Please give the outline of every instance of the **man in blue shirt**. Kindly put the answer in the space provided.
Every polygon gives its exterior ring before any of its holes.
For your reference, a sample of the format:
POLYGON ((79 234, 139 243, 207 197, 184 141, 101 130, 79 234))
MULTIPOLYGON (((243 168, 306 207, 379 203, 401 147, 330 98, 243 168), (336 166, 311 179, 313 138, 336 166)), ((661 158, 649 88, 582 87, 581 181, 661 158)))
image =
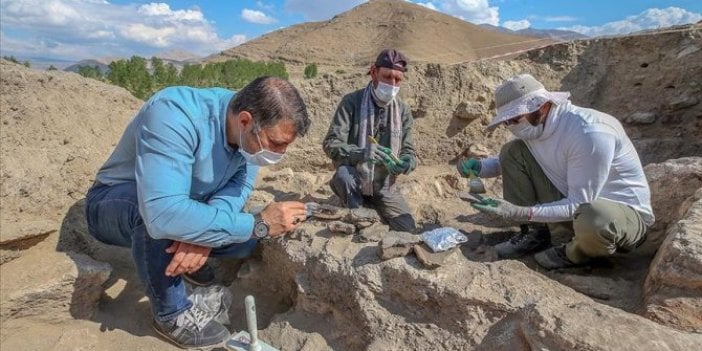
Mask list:
POLYGON ((144 285, 152 307, 156 331, 180 347, 201 347, 219 343, 229 336, 227 329, 215 320, 215 316, 194 304, 188 299, 182 275, 197 273, 209 256, 247 257, 261 238, 281 236, 295 228, 305 217, 305 204, 298 202, 271 203, 256 215, 241 212, 254 186, 259 166, 267 166, 279 162, 288 147, 298 136, 304 136, 310 124, 305 104, 295 87, 284 79, 263 76, 253 81, 237 93, 221 88, 201 89, 174 87, 164 89, 148 100, 128 126, 113 153, 99 171, 94 184, 86 195, 86 215, 90 234, 102 242, 131 248, 138 275, 144 285))

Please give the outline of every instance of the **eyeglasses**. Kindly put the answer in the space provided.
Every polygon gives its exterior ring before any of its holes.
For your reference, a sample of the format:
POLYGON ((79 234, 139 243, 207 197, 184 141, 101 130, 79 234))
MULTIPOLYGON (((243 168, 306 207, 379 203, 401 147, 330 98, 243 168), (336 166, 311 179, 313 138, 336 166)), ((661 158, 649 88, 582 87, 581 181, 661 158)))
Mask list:
POLYGON ((524 119, 533 116, 535 116, 531 119, 536 120, 540 120, 541 116, 540 110, 537 110, 531 113, 520 115, 511 119, 507 120, 502 123, 506 126, 508 126, 518 124, 524 119))
POLYGON ((502 123, 506 126, 514 125, 519 123, 525 118, 529 115, 527 114, 525 115, 521 115, 511 119, 505 121, 502 123))

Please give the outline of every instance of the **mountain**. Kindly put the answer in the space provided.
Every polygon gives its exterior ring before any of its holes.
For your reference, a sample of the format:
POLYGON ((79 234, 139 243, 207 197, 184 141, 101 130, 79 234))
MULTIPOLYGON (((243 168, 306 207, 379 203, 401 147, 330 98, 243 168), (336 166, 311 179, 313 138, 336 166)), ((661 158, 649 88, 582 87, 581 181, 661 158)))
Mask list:
POLYGON ((327 21, 305 23, 278 30, 204 59, 207 63, 235 58, 246 58, 254 60, 275 60, 299 64, 313 63, 343 66, 369 64, 382 48, 393 47, 405 53, 413 62, 456 63, 495 56, 544 45, 554 41, 547 39, 541 39, 486 29, 451 16, 402 0, 372 0, 340 14, 327 21))
POLYGON ((589 38, 589 37, 580 33, 572 31, 553 29, 542 29, 528 28, 514 31, 504 27, 487 24, 482 24, 479 26, 504 33, 523 35, 531 37, 552 39, 556 41, 566 41, 589 38))
MULTIPOLYGON (((154 56, 159 58, 163 61, 164 65, 172 64, 179 70, 186 64, 198 63, 200 58, 196 55, 183 50, 173 50, 155 54, 154 56)), ((79 68, 82 66, 98 66, 102 73, 104 74, 108 72, 110 63, 121 59, 127 59, 129 58, 113 57, 104 57, 102 58, 82 60, 65 68, 64 71, 78 72, 79 68)), ((151 69, 151 57, 147 57, 147 68, 151 69)))
POLYGON ((534 37, 544 38, 548 38, 560 41, 566 41, 584 39, 588 39, 589 37, 580 33, 572 31, 552 29, 541 29, 527 28, 516 31, 516 33, 534 37))
POLYGON ((84 66, 97 66, 100 71, 104 74, 110 70, 108 66, 109 62, 105 63, 104 61, 95 59, 86 59, 75 63, 63 69, 65 71, 73 72, 78 73, 80 68, 84 66))

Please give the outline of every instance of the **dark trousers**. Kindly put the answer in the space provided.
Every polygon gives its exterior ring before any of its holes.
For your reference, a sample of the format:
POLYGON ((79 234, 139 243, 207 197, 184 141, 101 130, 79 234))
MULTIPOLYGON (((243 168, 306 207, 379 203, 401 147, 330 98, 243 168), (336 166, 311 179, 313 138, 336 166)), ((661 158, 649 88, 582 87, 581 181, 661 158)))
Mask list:
POLYGON ((400 193, 386 187, 381 187, 374 191, 374 196, 363 196, 361 190, 361 183, 360 176, 355 168, 351 166, 340 166, 331 181, 331 188, 345 206, 349 208, 358 208, 365 205, 370 205, 377 210, 379 214, 387 223, 392 230, 398 231, 413 232, 416 228, 416 224, 407 203, 400 193))
MULTIPOLYGON (((131 248, 136 270, 149 298, 154 318, 160 321, 165 321, 175 317, 191 307, 192 303, 188 298, 182 276, 170 277, 164 274, 173 256, 165 251, 174 241, 165 239, 157 240, 150 237, 139 212, 137 197, 136 183, 130 182, 112 186, 98 184, 90 189, 86 197, 86 216, 90 235, 102 242, 107 244, 131 248)), ((224 257, 243 258, 249 256, 257 244, 257 239, 249 241, 213 248, 209 255, 213 257, 224 257)))

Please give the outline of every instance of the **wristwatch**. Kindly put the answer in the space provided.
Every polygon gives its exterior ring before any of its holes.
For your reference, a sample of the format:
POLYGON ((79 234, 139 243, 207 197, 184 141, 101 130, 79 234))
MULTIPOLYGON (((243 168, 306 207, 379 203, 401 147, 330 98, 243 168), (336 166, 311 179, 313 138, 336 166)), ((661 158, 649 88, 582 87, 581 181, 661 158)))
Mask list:
POLYGON ((254 214, 254 220, 253 237, 259 239, 263 239, 268 237, 270 228, 268 223, 264 220, 260 214, 254 214))

